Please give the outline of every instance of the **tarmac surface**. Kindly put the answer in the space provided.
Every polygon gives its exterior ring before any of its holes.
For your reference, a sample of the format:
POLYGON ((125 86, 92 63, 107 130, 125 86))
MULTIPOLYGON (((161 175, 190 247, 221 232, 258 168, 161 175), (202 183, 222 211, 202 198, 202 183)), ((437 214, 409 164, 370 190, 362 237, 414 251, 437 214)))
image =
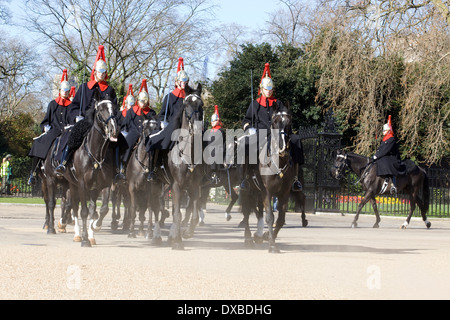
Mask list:
MULTIPOLYGON (((428 219, 433 224, 429 230, 419 218, 413 218, 407 230, 399 229, 405 218, 383 217, 379 229, 371 228, 375 221, 374 216, 360 216, 358 228, 350 228, 354 215, 319 215, 307 214, 308 227, 302 227, 300 214, 289 211, 285 227, 281 229, 277 242, 282 253, 269 253, 267 243, 259 244, 252 249, 244 247, 244 230, 237 227, 242 217, 235 206, 231 221, 226 221, 224 214, 225 206, 209 204, 204 226, 198 226, 193 238, 184 240, 185 251, 174 251, 166 243, 171 218, 167 218, 163 233, 163 246, 154 247, 144 237, 128 238, 127 233, 112 232, 110 228, 111 214, 106 217, 101 231, 96 234, 97 244, 91 248, 84 248, 73 240, 73 226, 67 226, 67 233, 48 234, 42 229, 46 207, 38 206, 0 204, 0 300, 52 299, 65 300, 77 299, 102 300, 108 299, 133 300, 287 300, 396 299, 450 299, 450 219, 428 219)), ((252 232, 256 231, 256 218, 251 216, 252 232)), ((56 217, 60 218, 60 208, 56 209, 56 217)))

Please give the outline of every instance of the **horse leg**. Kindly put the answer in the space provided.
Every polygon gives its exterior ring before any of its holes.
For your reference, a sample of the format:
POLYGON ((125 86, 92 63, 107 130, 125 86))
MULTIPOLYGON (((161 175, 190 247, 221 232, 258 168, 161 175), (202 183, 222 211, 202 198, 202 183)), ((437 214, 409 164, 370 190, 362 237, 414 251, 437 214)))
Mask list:
POLYGON ((138 196, 134 190, 130 190, 130 206, 128 212, 128 219, 129 225, 128 230, 129 228, 128 238, 136 238, 136 235, 134 230, 135 224, 136 215, 137 207, 137 198, 138 196))
POLYGON ((181 220, 182 216, 180 208, 181 193, 181 189, 177 182, 175 182, 172 187, 173 195, 173 200, 172 198, 173 206, 173 222, 171 226, 168 241, 172 246, 172 250, 183 250, 184 248, 182 241, 181 232, 181 225, 182 221, 181 220))
POLYGON ((238 199, 238 196, 234 190, 235 189, 231 189, 231 195, 230 193, 231 199, 231 201, 228 206, 226 210, 226 219, 228 222, 231 218, 231 214, 230 213, 232 208, 238 199))
POLYGON ((200 205, 199 196, 200 188, 198 185, 197 190, 195 190, 191 195, 190 193, 190 197, 192 201, 193 206, 192 207, 192 216, 189 227, 184 233, 183 236, 186 239, 193 237, 196 227, 199 221, 199 203, 200 205))
POLYGON ((111 192, 112 212, 112 217, 111 228, 113 231, 117 230, 120 217, 120 206, 121 200, 119 192, 119 188, 117 186, 113 188, 112 188, 111 192))
POLYGON ((54 225, 54 212, 56 205, 56 196, 55 192, 56 190, 56 186, 54 182, 52 181, 47 181, 47 188, 48 194, 47 192, 48 204, 48 225, 47 234, 56 234, 55 228, 54 225))
POLYGON ((285 197, 284 195, 281 199, 279 196, 278 203, 278 217, 276 221, 276 224, 274 232, 274 240, 276 239, 279 231, 285 224, 285 217, 289 201, 289 196, 285 197))
MULTIPOLYGON (((306 198, 304 193, 302 191, 298 192, 295 192, 297 198, 302 208, 302 215, 301 213, 302 225, 303 227, 307 227, 308 225, 308 221, 306 218, 305 210, 305 206, 306 198)), ((286 213, 286 210, 285 211, 286 213)))
POLYGON ((381 220, 379 214, 377 207, 376 200, 373 198, 371 198, 370 201, 376 217, 376 221, 373 227, 374 228, 379 228, 379 224, 381 220))
MULTIPOLYGON (((145 214, 148 208, 144 205, 141 205, 139 211, 139 220, 140 222, 138 234, 140 236, 145 236, 144 229, 145 219, 146 221, 145 214)), ((149 218, 149 226, 151 226, 152 217, 151 216, 151 210, 149 213, 150 217, 149 218)))
POLYGON ((358 207, 357 212, 352 223, 352 228, 356 228, 358 226, 357 221, 359 217, 359 215, 361 211, 364 206, 369 200, 369 199, 373 198, 373 197, 372 193, 369 193, 367 192, 361 202, 358 207))
POLYGON ((89 220, 87 226, 88 238, 91 245, 95 245, 96 244, 95 235, 95 229, 100 230, 100 227, 95 227, 95 223, 99 218, 96 216, 98 215, 96 211, 97 206, 96 201, 98 197, 99 192, 95 190, 91 190, 90 196, 89 217, 88 215, 89 220))
POLYGON ((277 247, 275 243, 275 238, 273 226, 274 222, 274 214, 272 209, 271 202, 272 195, 269 193, 267 193, 264 198, 264 205, 266 212, 266 223, 268 227, 268 235, 269 249, 269 253, 279 253, 279 249, 277 247))
POLYGON ((422 218, 425 224, 428 229, 431 227, 431 222, 428 221, 426 215, 427 209, 424 203, 420 197, 416 197, 416 200, 417 204, 419 207, 422 218))
POLYGON ((72 207, 72 198, 70 192, 70 190, 66 187, 64 187, 63 191, 63 195, 64 195, 61 201, 61 207, 62 213, 61 218, 58 223, 58 231, 61 233, 66 233, 66 227, 71 217, 70 215, 72 207))
POLYGON ((48 229, 48 223, 50 214, 49 213, 49 202, 47 186, 46 178, 44 177, 43 177, 41 185, 42 190, 43 194, 44 201, 46 206, 46 212, 44 221, 43 230, 48 229))
MULTIPOLYGON (((91 247, 91 244, 89 240, 88 231, 87 221, 89 214, 89 209, 87 205, 86 193, 83 187, 81 188, 80 188, 82 192, 80 194, 81 210, 80 215, 82 220, 81 241, 81 246, 84 247, 91 247)), ((77 220, 76 223, 77 225, 77 220)))

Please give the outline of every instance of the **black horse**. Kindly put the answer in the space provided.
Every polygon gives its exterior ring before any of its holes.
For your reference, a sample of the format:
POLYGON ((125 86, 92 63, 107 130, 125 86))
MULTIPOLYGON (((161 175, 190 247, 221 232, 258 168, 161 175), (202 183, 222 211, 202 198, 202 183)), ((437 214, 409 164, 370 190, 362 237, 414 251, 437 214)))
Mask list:
POLYGON ((127 166, 127 173, 128 189, 130 200, 130 206, 128 211, 130 216, 129 238, 135 238, 136 236, 134 228, 135 224, 136 212, 138 209, 140 222, 139 233, 142 235, 144 231, 145 213, 148 208, 149 214, 149 218, 146 239, 152 239, 153 244, 157 245, 161 244, 161 234, 159 220, 159 215, 161 210, 160 205, 160 198, 164 191, 164 185, 159 179, 154 181, 147 182, 149 155, 145 148, 146 138, 157 128, 157 122, 150 118, 143 121, 143 130, 135 148, 132 153, 127 166), (155 222, 154 228, 153 225, 152 212, 154 212, 155 222))
MULTIPOLYGON (((246 244, 252 243, 251 235, 248 223, 248 217, 252 209, 257 203, 251 200, 255 197, 255 191, 260 190, 262 200, 266 214, 265 221, 269 232, 262 235, 269 241, 269 252, 274 253, 280 252, 275 243, 278 232, 285 223, 285 216, 287 209, 290 195, 291 187, 294 181, 294 167, 290 151, 291 116, 287 110, 278 110, 275 105, 275 111, 272 117, 271 126, 270 147, 266 144, 267 148, 263 148, 261 155, 265 155, 263 160, 260 156, 259 170, 256 179, 252 179, 252 187, 250 191, 241 190, 242 204, 242 210, 244 215, 245 239, 246 244), (274 215, 272 207, 272 200, 275 195, 278 199, 278 217, 274 229, 274 215)), ((262 241, 260 240, 264 225, 262 214, 256 211, 258 221, 257 225, 258 229, 253 238, 258 242, 262 241)))
MULTIPOLYGON (((72 162, 64 174, 64 176, 70 183, 71 194, 77 194, 80 199, 82 224, 81 245, 84 247, 89 247, 95 243, 94 231, 101 227, 101 222, 107 213, 110 190, 112 184, 114 171, 113 166, 114 158, 113 151, 110 147, 110 142, 116 142, 119 133, 119 129, 114 112, 118 108, 109 100, 100 100, 99 92, 95 92, 93 105, 89 111, 84 121, 89 121, 93 124, 83 142, 81 146, 75 151, 72 162), (96 200, 102 191, 103 203, 99 219, 94 221, 96 213, 96 200), (92 219, 88 226, 88 218, 92 219), (87 203, 89 201, 89 209, 87 203)), ((74 240, 79 236, 78 221, 77 215, 75 218, 75 236, 74 240)))
POLYGON ((62 233, 66 232, 66 226, 70 221, 70 213, 73 205, 74 210, 77 210, 78 201, 76 195, 72 196, 71 195, 68 181, 64 179, 60 179, 55 175, 54 171, 57 165, 54 156, 58 147, 59 138, 57 138, 52 144, 45 159, 41 161, 43 166, 36 171, 41 180, 41 184, 46 208, 46 214, 44 228, 47 228, 47 234, 56 234, 54 223, 55 219, 54 212, 56 205, 56 197, 58 184, 62 188, 61 208, 61 218, 58 222, 58 230, 62 233))
MULTIPOLYGON (((360 178, 359 180, 365 192, 364 197, 358 207, 357 212, 351 227, 357 227, 357 222, 361 210, 368 201, 370 201, 374 210, 376 217, 376 221, 373 227, 379 228, 380 217, 377 208, 375 196, 381 192, 385 179, 376 175, 376 162, 371 162, 371 158, 352 153, 345 153, 338 150, 334 165, 331 171, 332 175, 337 179, 342 178, 345 170, 348 168, 356 174, 360 178)), ((408 216, 402 227, 403 229, 407 227, 417 204, 419 206, 423 220, 427 228, 431 228, 431 224, 427 219, 426 214, 429 208, 429 199, 430 195, 428 178, 425 170, 419 167, 409 160, 407 160, 407 171, 406 175, 397 177, 397 183, 398 191, 402 190, 409 194, 410 200, 410 211, 408 216)), ((385 191, 389 191, 391 187, 390 184, 385 191)))
POLYGON ((190 199, 193 205, 193 214, 189 229, 184 232, 183 237, 188 238, 192 237, 199 219, 199 209, 198 204, 201 192, 202 179, 204 172, 202 166, 202 157, 203 103, 201 97, 202 87, 199 83, 195 90, 189 87, 186 90, 186 94, 181 111, 177 120, 181 123, 180 129, 172 132, 172 139, 177 141, 171 151, 168 153, 166 161, 172 181, 173 222, 170 231, 168 242, 172 244, 172 248, 180 250, 184 249, 181 232, 182 217, 180 209, 180 204, 184 191, 187 191, 190 199))

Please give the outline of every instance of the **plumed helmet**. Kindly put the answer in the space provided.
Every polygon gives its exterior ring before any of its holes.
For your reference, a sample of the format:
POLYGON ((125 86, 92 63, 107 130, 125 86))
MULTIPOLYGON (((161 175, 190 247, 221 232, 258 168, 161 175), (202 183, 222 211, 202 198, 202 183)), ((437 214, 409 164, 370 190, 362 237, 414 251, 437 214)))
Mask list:
POLYGON ((66 92, 71 90, 71 88, 70 84, 68 80, 67 69, 65 69, 64 68, 63 73, 61 80, 60 86, 60 90, 62 90, 66 92))
POLYGON ((218 110, 218 106, 216 104, 215 107, 215 111, 212 115, 211 118, 211 122, 215 121, 219 121, 220 119, 218 110))
MULTIPOLYGON (((92 69, 91 76, 91 80, 95 80, 95 75, 94 77, 95 71, 102 72, 102 73, 107 71, 107 67, 104 49, 104 47, 103 45, 99 45, 97 53, 96 58, 94 65, 92 69)), ((106 80, 108 77, 108 75, 106 75, 106 80)))
POLYGON ((184 61, 182 57, 180 57, 178 63, 177 71, 177 75, 176 80, 180 81, 185 82, 189 81, 189 77, 187 73, 185 72, 184 67, 184 61))
POLYGON ((262 88, 269 90, 273 90, 274 86, 274 84, 271 75, 270 68, 270 64, 268 63, 265 64, 265 69, 264 69, 260 84, 260 89, 258 93, 258 95, 259 95, 262 88))
POLYGON ((70 91, 69 98, 71 101, 72 101, 75 96, 76 92, 76 87, 74 86, 72 86, 70 91))
POLYGON ((127 94, 124 98, 122 105, 122 110, 124 109, 126 105, 130 106, 134 106, 135 104, 135 97, 134 99, 132 84, 129 84, 129 88, 128 89, 127 94))
POLYGON ((149 98, 147 86, 147 80, 145 79, 143 79, 141 85, 138 95, 138 100, 140 100, 144 102, 145 104, 149 102, 149 98))
POLYGON ((98 72, 103 73, 107 71, 107 66, 105 61, 103 60, 98 60, 95 66, 95 70, 98 72))
POLYGON ((391 115, 388 116, 388 121, 387 123, 383 125, 383 131, 391 131, 393 133, 391 118, 391 115))

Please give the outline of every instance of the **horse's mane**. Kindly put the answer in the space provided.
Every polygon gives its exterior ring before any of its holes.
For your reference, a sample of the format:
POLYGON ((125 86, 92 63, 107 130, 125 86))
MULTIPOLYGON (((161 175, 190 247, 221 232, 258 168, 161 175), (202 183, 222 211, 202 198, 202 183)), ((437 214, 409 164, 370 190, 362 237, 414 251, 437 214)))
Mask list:
POLYGON ((357 158, 366 160, 370 157, 368 157, 358 154, 352 152, 348 152, 347 155, 357 158))
POLYGON ((93 125, 94 121, 95 111, 96 111, 94 106, 92 104, 91 107, 87 110, 85 115, 85 119, 89 124, 93 125))

